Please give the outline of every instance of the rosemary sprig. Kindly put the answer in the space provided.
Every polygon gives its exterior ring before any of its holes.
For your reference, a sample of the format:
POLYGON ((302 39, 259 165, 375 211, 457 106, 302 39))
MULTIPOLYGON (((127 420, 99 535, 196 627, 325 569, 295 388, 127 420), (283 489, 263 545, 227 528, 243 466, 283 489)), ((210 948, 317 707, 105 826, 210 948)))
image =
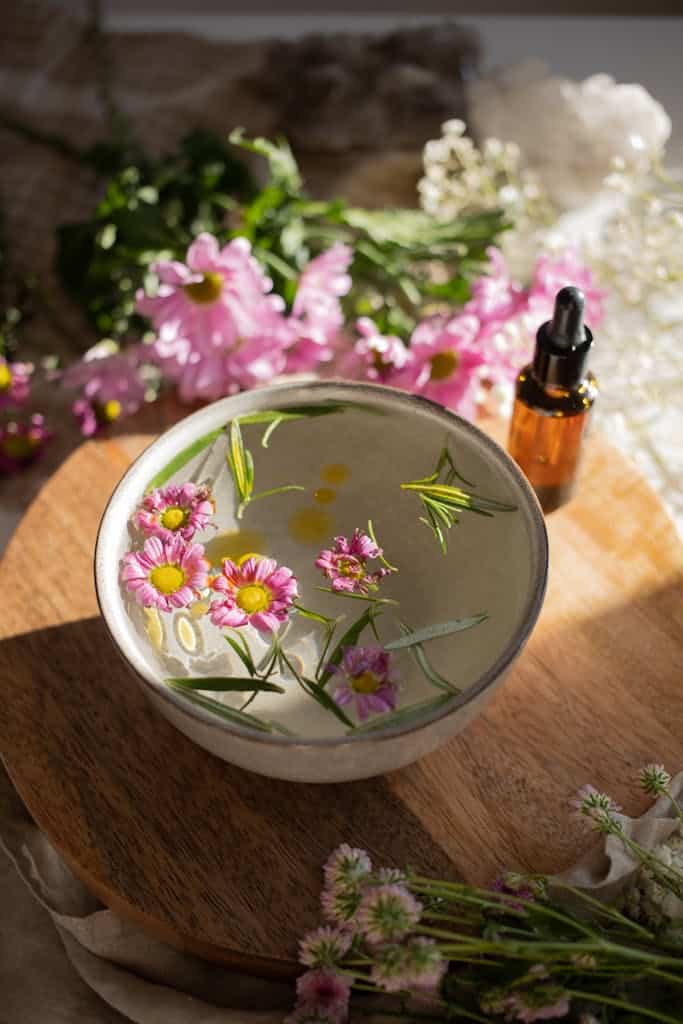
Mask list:
POLYGON ((251 676, 247 678, 241 677, 199 677, 175 677, 167 679, 166 683, 171 683, 180 688, 196 691, 233 692, 245 692, 256 691, 284 693, 285 689, 279 685, 251 676))
POLYGON ((308 678, 298 671, 287 656, 283 648, 278 643, 278 657, 281 671, 288 670, 292 674, 303 690, 325 709, 330 712, 342 722, 348 729, 353 730, 355 726, 342 709, 326 691, 323 684, 319 681, 308 678))
POLYGON ((440 545, 443 553, 447 554, 447 546, 445 530, 450 530, 459 520, 457 513, 463 510, 491 518, 496 512, 516 511, 516 506, 493 499, 474 494, 470 491, 454 485, 453 481, 457 479, 471 487, 475 486, 459 474, 447 446, 441 452, 434 473, 425 478, 400 484, 401 489, 417 493, 421 501, 425 514, 419 520, 431 529, 440 545))
POLYGON ((253 457, 249 449, 245 447, 240 427, 240 419, 236 418, 230 422, 229 441, 229 449, 226 455, 226 460, 231 473, 238 498, 236 516, 238 520, 242 519, 245 510, 252 502, 275 495, 293 491, 302 491, 306 488, 300 485, 289 484, 253 493, 254 477, 254 462, 253 457))

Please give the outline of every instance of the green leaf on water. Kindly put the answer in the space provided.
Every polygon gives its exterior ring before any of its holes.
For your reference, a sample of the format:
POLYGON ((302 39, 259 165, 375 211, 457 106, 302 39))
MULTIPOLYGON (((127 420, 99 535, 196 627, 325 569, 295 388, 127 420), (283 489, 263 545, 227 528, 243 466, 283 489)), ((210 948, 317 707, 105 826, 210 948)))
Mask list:
POLYGON ((175 686, 192 690, 224 692, 247 692, 256 691, 284 693, 285 689, 279 685, 254 677, 173 677, 167 679, 166 682, 175 686))
POLYGON ((370 722, 355 727, 353 732, 357 734, 372 732, 378 732, 393 726, 405 724, 419 719, 430 712, 438 709, 450 701, 453 695, 449 694, 416 703, 393 712, 388 713, 370 722))
POLYGON ((337 620, 323 615, 320 613, 315 612, 300 605, 295 602, 294 607, 301 616, 305 618, 323 625, 328 626, 337 622, 337 620))
POLYGON ((224 638, 240 659, 251 676, 256 676, 256 668, 249 648, 246 641, 242 636, 233 637, 224 634, 224 638))
POLYGON ((190 702, 235 725, 252 729, 262 732, 271 732, 275 727, 273 723, 264 722, 253 716, 227 706, 190 688, 175 683, 167 680, 168 687, 190 702))
POLYGON ((224 426, 204 435, 193 442, 176 455, 166 466, 155 475, 149 483, 146 490, 147 493, 163 485, 196 456, 212 444, 224 432, 224 426))
POLYGON ((403 636, 385 645, 386 651, 393 651, 421 644, 429 640, 446 636, 469 629, 488 619, 488 613, 479 613, 478 615, 449 621, 425 627, 416 631, 410 631, 403 636))
POLYGON ((355 730, 355 725, 324 687, 317 682, 306 677, 301 677, 301 681, 307 691, 319 704, 334 715, 345 725, 352 730, 355 730))
POLYGON ((374 622, 375 617, 382 613, 378 604, 373 604, 364 610, 360 617, 351 625, 343 635, 325 664, 322 668, 322 672, 319 681, 323 686, 332 675, 331 666, 337 665, 341 662, 344 648, 348 646, 355 646, 365 628, 374 622))

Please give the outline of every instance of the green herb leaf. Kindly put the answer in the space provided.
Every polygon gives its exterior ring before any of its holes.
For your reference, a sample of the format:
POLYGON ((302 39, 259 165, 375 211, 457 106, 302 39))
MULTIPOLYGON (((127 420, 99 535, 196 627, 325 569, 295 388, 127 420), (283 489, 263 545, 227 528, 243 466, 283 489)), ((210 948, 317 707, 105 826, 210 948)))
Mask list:
MULTIPOLYGON (((418 643, 410 648, 411 653, 428 682, 438 688, 451 694, 459 694, 461 690, 435 670, 429 661, 422 645, 418 643)), ((413 631, 402 621, 399 625, 404 635, 411 635, 413 631)))
POLYGON ((355 725, 333 698, 320 684, 313 680, 306 677, 302 677, 302 681, 309 689, 310 695, 316 699, 320 705, 333 714, 345 725, 352 730, 355 729, 355 725))
POLYGON ((393 712, 388 713, 370 722, 355 727, 354 733, 378 732, 393 726, 405 724, 414 721, 443 706, 453 698, 451 694, 418 702, 393 712))
POLYGON ((254 729, 261 732, 271 732, 274 726, 255 717, 235 709, 230 708, 215 700, 187 687, 169 681, 167 685, 175 692, 180 694, 190 702, 228 721, 234 725, 254 729))
POLYGON ((325 616, 321 614, 305 608, 297 603, 293 604, 299 614, 303 617, 320 624, 328 626, 337 622, 339 620, 325 616))
POLYGON ((163 485, 196 456, 216 441, 225 428, 221 427, 199 438, 180 452, 161 470, 155 475, 149 483, 146 490, 147 493, 163 485))
POLYGON ((371 624, 381 612, 377 605, 370 605, 343 635, 330 656, 323 670, 319 680, 320 684, 325 684, 332 674, 331 667, 337 665, 341 662, 344 648, 348 646, 354 646, 367 626, 371 624))
POLYGON ((240 659, 251 676, 256 676, 256 668, 251 653, 245 640, 241 637, 237 639, 224 634, 224 638, 240 659))
POLYGON ((488 613, 481 613, 474 616, 449 621, 425 627, 419 630, 410 632, 400 638, 385 645, 386 650, 393 651, 410 647, 434 639, 446 636, 469 629, 479 624, 488 618, 488 613))
POLYGON ((203 691, 230 692, 261 691, 282 693, 286 692, 284 688, 273 683, 267 682, 256 677, 243 678, 237 677, 175 677, 166 679, 167 683, 184 688, 203 691))

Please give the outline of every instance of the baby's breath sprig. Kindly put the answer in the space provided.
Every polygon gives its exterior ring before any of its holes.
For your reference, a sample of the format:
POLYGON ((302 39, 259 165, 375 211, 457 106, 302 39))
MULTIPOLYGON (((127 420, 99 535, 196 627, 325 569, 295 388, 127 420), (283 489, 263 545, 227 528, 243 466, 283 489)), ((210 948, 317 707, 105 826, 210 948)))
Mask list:
POLYGON ((430 528, 440 545, 443 553, 447 554, 447 544, 444 530, 448 530, 460 521, 456 513, 463 510, 490 517, 497 512, 516 511, 516 506, 474 494, 470 491, 454 485, 456 479, 470 487, 475 486, 459 473, 447 447, 443 448, 434 471, 429 477, 400 484, 401 489, 416 492, 419 496, 426 515, 420 517, 420 521, 430 528))

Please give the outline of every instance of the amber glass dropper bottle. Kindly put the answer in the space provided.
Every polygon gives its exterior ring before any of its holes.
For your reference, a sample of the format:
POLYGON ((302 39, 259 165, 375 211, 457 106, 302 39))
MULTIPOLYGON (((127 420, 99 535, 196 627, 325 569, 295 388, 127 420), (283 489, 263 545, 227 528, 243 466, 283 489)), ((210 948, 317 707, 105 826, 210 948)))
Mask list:
POLYGON ((534 360, 521 371, 517 379, 515 400, 508 445, 508 449, 531 483, 545 512, 551 512, 570 498, 574 490, 580 458, 592 408, 598 392, 596 380, 586 367, 593 336, 583 319, 585 302, 583 293, 577 287, 564 287, 556 296, 553 319, 543 324, 537 334, 534 360))

